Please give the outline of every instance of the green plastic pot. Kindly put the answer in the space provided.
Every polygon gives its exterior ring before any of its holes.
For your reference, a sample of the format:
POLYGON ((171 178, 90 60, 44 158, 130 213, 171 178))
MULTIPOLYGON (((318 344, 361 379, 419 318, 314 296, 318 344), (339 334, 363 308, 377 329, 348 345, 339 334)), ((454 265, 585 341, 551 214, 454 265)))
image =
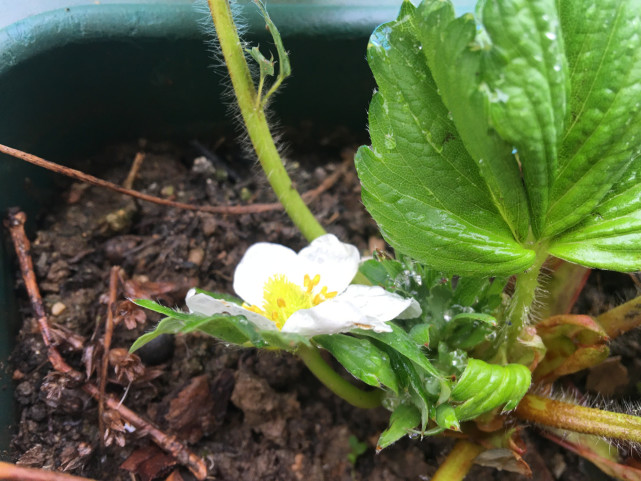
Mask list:
MULTIPOLYGON (((213 72, 211 55, 204 44, 209 36, 198 23, 207 16, 188 0, 58 0, 19 2, 0 0, 0 142, 63 164, 69 159, 100 149, 110 142, 146 137, 183 138, 211 132, 217 125, 229 123, 221 96, 223 75, 213 72)), ((276 0, 268 2, 269 13, 280 29, 292 60, 293 75, 275 101, 274 110, 283 123, 293 124, 310 118, 317 125, 341 124, 365 130, 367 106, 375 85, 364 58, 368 37, 376 25, 395 18, 401 0, 276 0)), ((6 454, 15 418, 11 387, 11 375, 7 362, 18 322, 13 284, 15 268, 8 241, 0 249, 0 359, 3 369, 0 381, 0 449, 6 454)), ((0 211, 4 218, 7 207, 18 206, 32 215, 52 199, 51 174, 6 156, 0 156, 0 211)), ((248 2, 239 2, 248 28, 246 39, 266 45, 271 44, 255 6, 248 2)), ((469 11, 471 1, 460 1, 457 6, 469 11)))

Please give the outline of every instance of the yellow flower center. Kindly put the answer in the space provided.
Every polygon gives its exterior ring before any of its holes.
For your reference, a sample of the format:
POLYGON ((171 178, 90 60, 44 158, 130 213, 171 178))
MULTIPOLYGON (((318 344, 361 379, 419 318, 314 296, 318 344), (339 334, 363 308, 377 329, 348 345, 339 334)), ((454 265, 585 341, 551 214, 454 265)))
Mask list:
POLYGON ((314 289, 320 284, 320 275, 316 275, 312 278, 306 273, 302 287, 288 280, 286 276, 277 274, 267 280, 264 286, 264 294, 262 307, 252 305, 242 304, 245 308, 262 315, 273 321, 280 330, 291 315, 295 312, 302 309, 308 309, 336 296, 338 292, 329 292, 325 285, 319 291, 314 289))

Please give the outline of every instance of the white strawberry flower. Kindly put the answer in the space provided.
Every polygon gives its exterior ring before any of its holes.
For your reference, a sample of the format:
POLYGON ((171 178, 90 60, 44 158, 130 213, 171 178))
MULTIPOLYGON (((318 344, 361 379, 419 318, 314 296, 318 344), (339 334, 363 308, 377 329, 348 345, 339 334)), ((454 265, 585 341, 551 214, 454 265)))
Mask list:
POLYGON ((359 269, 360 257, 356 246, 340 242, 334 235, 328 234, 316 239, 298 253, 284 246, 270 243, 258 243, 251 246, 241 260, 235 271, 233 287, 236 293, 245 302, 242 306, 209 296, 192 289, 187 293, 186 302, 190 312, 208 316, 220 313, 244 316, 260 329, 296 333, 310 337, 321 334, 330 334, 358 329, 371 329, 377 332, 388 332, 392 329, 386 322, 396 318, 416 318, 421 311, 417 301, 388 292, 379 286, 349 285, 359 269))

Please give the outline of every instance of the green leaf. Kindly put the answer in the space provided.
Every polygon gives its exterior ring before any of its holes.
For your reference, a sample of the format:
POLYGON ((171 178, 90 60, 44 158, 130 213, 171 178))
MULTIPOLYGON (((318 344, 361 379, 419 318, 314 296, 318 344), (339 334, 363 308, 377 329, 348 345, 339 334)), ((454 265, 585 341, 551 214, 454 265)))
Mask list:
POLYGON ((384 385, 396 393, 398 392, 398 385, 396 377, 387 355, 367 340, 341 334, 319 335, 314 337, 314 341, 331 353, 346 370, 356 377, 369 385, 377 387, 384 385))
POLYGON ((135 299, 131 301, 137 305, 146 309, 148 309, 171 318, 179 320, 186 322, 189 322, 195 319, 202 319, 202 316, 176 310, 170 308, 157 303, 154 301, 146 299, 135 299))
POLYGON ((440 389, 435 392, 428 392, 427 388, 432 388, 447 384, 442 380, 440 385, 425 382, 425 376, 421 376, 418 371, 420 369, 408 359, 401 355, 397 352, 387 346, 387 350, 390 357, 392 367, 396 374, 398 380, 400 396, 408 395, 421 414, 421 426, 424 430, 429 420, 430 409, 433 409, 434 403, 438 398, 440 393, 440 389))
POLYGON ((194 289, 196 293, 200 293, 205 294, 215 299, 219 299, 239 305, 242 305, 243 303, 242 299, 230 294, 209 291, 195 287, 194 289))
POLYGON ((471 349, 480 343, 486 340, 488 335, 492 332, 497 325, 496 319, 492 316, 484 313, 466 312, 455 315, 447 324, 443 331, 442 336, 443 340, 451 347, 467 350, 471 349))
POLYGON ((472 419, 499 406, 504 405, 504 411, 508 411, 516 407, 529 388, 531 381, 531 374, 527 367, 520 364, 509 364, 505 366, 490 364, 471 358, 460 379, 451 392, 451 400, 462 403, 455 407, 456 416, 459 421, 472 419))
POLYGON ((355 329, 352 333, 360 336, 371 337, 388 346, 419 366, 428 373, 438 379, 442 379, 442 375, 429 361, 416 342, 403 329, 392 323, 387 324, 392 328, 392 332, 377 332, 370 330, 355 329))
MULTIPOLYGON (((369 113, 372 148, 360 147, 356 157, 356 164, 363 187, 363 202, 378 223, 385 238, 396 249, 438 270, 475 275, 513 274, 530 266, 534 257, 533 251, 522 247, 515 239, 514 232, 521 238, 527 229, 527 207, 515 161, 511 169, 503 165, 495 170, 505 176, 517 175, 514 179, 504 182, 510 189, 492 196, 488 187, 486 172, 480 172, 478 164, 470 155, 441 98, 423 53, 429 47, 417 37, 416 10, 406 1, 397 21, 382 25, 372 35, 368 48, 368 60, 380 89, 372 100, 369 113)), ((504 146, 510 156, 512 146, 504 146)))
POLYGON ((382 262, 380 262, 374 259, 370 259, 360 264, 359 268, 359 272, 363 274, 371 283, 372 285, 377 286, 377 285, 384 286, 386 285, 389 278, 387 269, 385 267, 382 262))
POLYGON ((421 415, 414 405, 402 404, 395 409, 390 418, 390 425, 380 436, 376 447, 377 452, 389 446, 413 430, 420 422, 421 415))
MULTIPOLYGON (((603 215, 600 206, 606 199, 624 193, 615 184, 622 180, 630 186, 624 174, 639 174, 639 163, 632 173, 627 167, 639 155, 641 108, 641 37, 639 33, 641 18, 641 9, 638 2, 629 0, 605 0, 590 4, 577 0, 565 0, 559 4, 563 35, 571 76, 572 91, 568 126, 559 151, 559 167, 551 193, 545 234, 549 237, 559 234, 593 214, 592 223, 603 215), (608 193, 614 185, 614 192, 608 193)), ((617 258, 612 268, 620 269, 627 263, 636 261, 616 248, 617 236, 625 242, 623 250, 639 248, 628 236, 632 222, 617 222, 609 225, 621 233, 607 235, 607 226, 600 230, 587 226, 588 232, 564 235, 557 243, 578 242, 580 237, 591 237, 592 251, 555 246, 555 255, 589 261, 590 254, 597 255, 597 262, 588 265, 607 265, 607 252, 611 250, 617 258)), ((634 232, 639 234, 638 220, 634 232)), ((635 210, 639 210, 638 195, 635 210)))
POLYGON ((489 48, 481 50, 482 60, 481 90, 485 94, 492 126, 506 142, 514 146, 517 151, 527 191, 531 215, 531 224, 536 238, 540 235, 547 211, 549 191, 557 168, 557 147, 559 140, 563 137, 569 91, 569 76, 555 0, 504 0, 483 2, 481 9, 482 15, 481 21, 490 39, 489 48))
POLYGON ((311 347, 310 339, 297 333, 289 333, 278 331, 269 331, 265 330, 260 332, 260 335, 269 347, 273 347, 288 351, 294 351, 299 344, 304 344, 311 347))
POLYGON ((622 177, 594 210, 592 214, 578 225, 556 238, 548 251, 556 256, 585 266, 629 272, 641 270, 641 183, 639 179, 641 172, 641 157, 636 157, 622 177))
POLYGON ((183 322, 172 318, 166 318, 161 320, 154 330, 148 333, 141 335, 132 345, 129 350, 130 353, 134 352, 155 338, 163 334, 175 334, 179 332, 183 326, 183 322))
POLYGON ((443 100, 448 109, 463 142, 488 188, 493 202, 516 239, 524 240, 527 234, 529 219, 526 195, 522 185, 518 164, 512 152, 514 146, 500 137, 490 124, 489 105, 493 102, 498 102, 506 95, 499 90, 491 91, 482 75, 483 59, 491 45, 483 31, 478 29, 476 22, 471 14, 455 19, 453 5, 449 2, 422 2, 418 8, 418 34, 423 46, 423 51, 443 100))
MULTIPOLYGON (((256 327, 243 316, 231 316, 227 314, 217 314, 210 316, 204 316, 200 314, 182 312, 161 305, 153 301, 144 299, 137 299, 132 301, 139 306, 154 311, 181 322, 180 328, 173 333, 189 333, 197 330, 227 342, 235 344, 243 344, 249 341, 254 345, 262 348, 265 344, 256 327)), ((152 339, 148 336, 146 343, 152 339)))

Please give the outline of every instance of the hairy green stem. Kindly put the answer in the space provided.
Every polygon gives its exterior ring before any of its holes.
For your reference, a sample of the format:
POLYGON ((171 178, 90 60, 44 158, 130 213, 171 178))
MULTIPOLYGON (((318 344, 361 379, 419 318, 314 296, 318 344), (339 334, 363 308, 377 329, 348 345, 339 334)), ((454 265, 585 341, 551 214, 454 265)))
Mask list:
POLYGON ((219 42, 245 126, 260 163, 273 189, 292 221, 309 241, 324 234, 325 230, 316 219, 293 186, 290 178, 285 169, 269 129, 262 103, 257 101, 257 94, 232 15, 228 0, 208 0, 209 5, 219 42))
POLYGON ((309 347, 301 344, 296 353, 303 361, 308 368, 327 388, 346 401, 356 407, 368 409, 380 406, 383 395, 383 390, 364 391, 358 388, 343 378, 325 362, 317 348, 313 347, 309 347))
POLYGON ((639 443, 641 439, 641 417, 586 407, 570 403, 528 394, 523 399, 516 409, 515 413, 521 419, 551 427, 610 438, 626 440, 639 443))
POLYGON ((510 323, 508 337, 508 342, 511 347, 520 334, 523 327, 527 324, 535 298, 538 285, 539 275, 543 264, 547 257, 547 245, 540 245, 536 251, 536 255, 534 263, 527 271, 516 276, 515 290, 511 300, 508 316, 510 323))
POLYGON ((454 446, 452 450, 431 479, 431 481, 459 481, 463 480, 473 465, 475 459, 484 449, 479 445, 466 440, 459 440, 454 446))

